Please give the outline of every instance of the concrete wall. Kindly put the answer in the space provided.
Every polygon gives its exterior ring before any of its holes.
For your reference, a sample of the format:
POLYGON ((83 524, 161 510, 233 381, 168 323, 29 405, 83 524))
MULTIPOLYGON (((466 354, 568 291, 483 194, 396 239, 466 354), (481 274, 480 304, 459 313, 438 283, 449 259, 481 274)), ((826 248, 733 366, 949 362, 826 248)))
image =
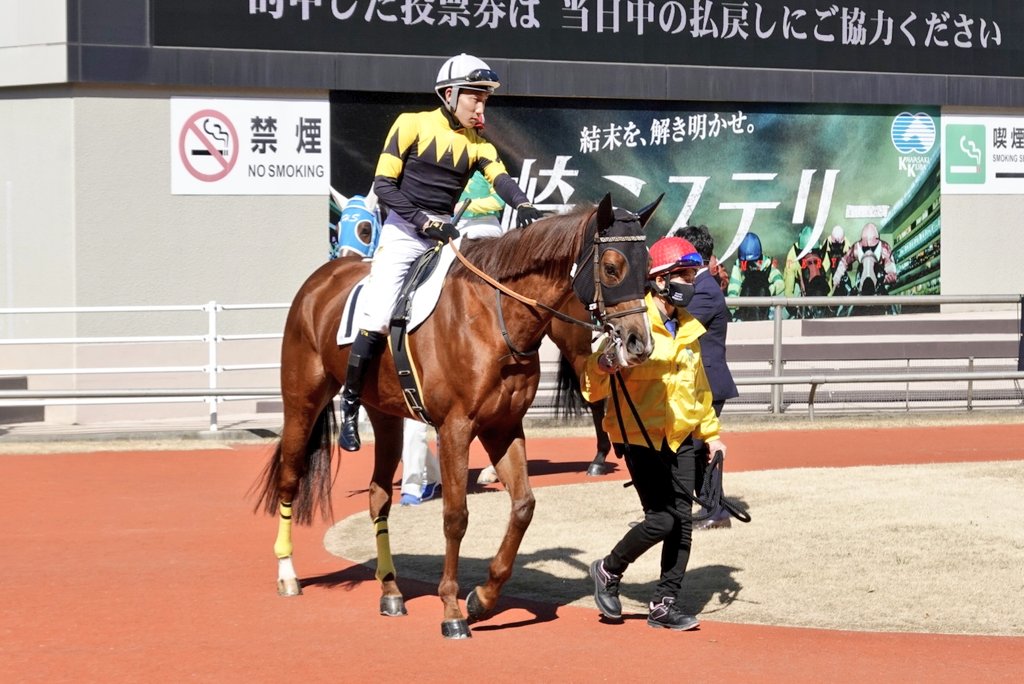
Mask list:
POLYGON ((0 0, 0 87, 36 84, 61 83, 68 81, 67 18, 66 0, 0 0))
MULTIPOLYGON (((65 96, 66 90, 35 89, 16 97, 0 97, 0 172, 0 306, 21 307, 72 305, 75 301, 75 194, 73 102, 65 96)), ((73 318, 68 316, 51 316, 14 320, 8 316, 0 316, 0 336, 73 335, 73 318)))
MULTIPOLYGON (((170 118, 168 93, 84 93, 74 98, 75 128, 74 140, 76 256, 75 302, 76 306, 202 304, 210 300, 231 304, 289 302, 303 280, 325 259, 328 221, 326 186, 324 196, 186 196, 170 194, 170 118)), ((82 334, 180 334, 181 315, 153 315, 142 321, 138 315, 94 323, 82 319, 79 323, 82 334)), ((269 319, 261 314, 236 317, 240 325, 269 319)), ((201 332, 206 322, 199 317, 201 332)))
POLYGON ((941 293, 945 295, 984 294, 1024 294, 1024 270, 1021 266, 1021 251, 1024 246, 1024 195, 989 195, 979 196, 946 194, 942 196, 941 293))

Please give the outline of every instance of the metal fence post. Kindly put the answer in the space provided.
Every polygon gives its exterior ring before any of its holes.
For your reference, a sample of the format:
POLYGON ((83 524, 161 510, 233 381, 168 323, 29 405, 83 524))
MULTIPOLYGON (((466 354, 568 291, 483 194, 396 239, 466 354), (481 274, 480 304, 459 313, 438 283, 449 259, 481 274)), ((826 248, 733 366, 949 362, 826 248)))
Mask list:
POLYGON ((1019 337, 1017 371, 1024 371, 1024 317, 1021 315, 1024 310, 1024 295, 1021 295, 1019 301, 1018 315, 1019 329, 1020 336, 1019 337))
MULTIPOLYGON (((781 378, 783 374, 782 359, 782 305, 776 304, 773 309, 774 313, 773 342, 773 375, 778 378, 781 378)), ((771 410, 772 414, 782 414, 782 402, 783 388, 782 384, 776 384, 772 386, 771 403, 771 410)))
MULTIPOLYGON (((973 381, 969 379, 967 386, 967 410, 970 411, 973 409, 973 381)), ((974 367, 974 357, 972 356, 968 358, 968 371, 973 373, 974 367)))
MULTIPOLYGON (((217 305, 215 301, 209 301, 205 307, 208 315, 208 366, 207 370, 208 378, 208 388, 217 389, 217 305)), ((212 395, 207 398, 209 413, 209 430, 215 433, 218 429, 217 400, 216 396, 212 395)))

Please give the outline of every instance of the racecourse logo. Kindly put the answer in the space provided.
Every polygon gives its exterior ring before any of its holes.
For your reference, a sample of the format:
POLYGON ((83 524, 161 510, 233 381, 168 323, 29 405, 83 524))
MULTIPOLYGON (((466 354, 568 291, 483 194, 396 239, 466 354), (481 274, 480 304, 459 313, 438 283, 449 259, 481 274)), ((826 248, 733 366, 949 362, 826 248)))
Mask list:
POLYGON ((917 154, 922 155, 927 154, 934 146, 936 135, 936 129, 935 124, 931 116, 925 113, 912 114, 908 112, 902 112, 894 118, 891 127, 891 139, 896 149, 903 155, 917 154))
POLYGON ((901 155, 898 159, 898 167, 901 172, 905 172, 908 178, 915 178, 931 164, 931 157, 929 153, 934 147, 936 135, 936 129, 935 124, 931 116, 925 113, 912 114, 908 112, 903 112, 894 117, 891 127, 891 139, 894 146, 901 155))

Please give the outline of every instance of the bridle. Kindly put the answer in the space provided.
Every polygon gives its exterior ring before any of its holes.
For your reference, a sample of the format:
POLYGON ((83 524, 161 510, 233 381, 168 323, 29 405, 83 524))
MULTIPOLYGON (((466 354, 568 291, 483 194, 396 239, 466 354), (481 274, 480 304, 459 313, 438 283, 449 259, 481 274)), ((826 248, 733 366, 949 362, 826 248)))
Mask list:
MULTIPOLYGON (((612 327, 609 322, 613 319, 647 311, 645 305, 617 312, 608 313, 605 305, 604 286, 600 279, 599 268, 601 252, 600 245, 604 244, 626 242, 646 242, 646 236, 642 234, 633 236, 609 237, 603 237, 596 232, 589 248, 574 265, 570 275, 571 285, 576 289, 577 280, 582 273, 582 264, 591 259, 594 283, 594 301, 590 303, 585 303, 587 310, 596 311, 595 318, 598 324, 589 326, 597 330, 603 330, 608 331, 612 327)), ((630 214, 627 220, 640 220, 635 214, 630 214)))
MULTIPOLYGON (((617 318, 646 311, 646 306, 636 307, 627 310, 608 313, 605 301, 604 284, 600 281, 599 263, 603 245, 613 243, 643 242, 647 239, 644 234, 621 236, 602 236, 596 228, 589 249, 584 250, 574 264, 569 274, 570 287, 575 291, 577 283, 588 261, 592 262, 594 293, 593 302, 584 302, 587 309, 593 313, 594 322, 577 319, 535 299, 520 294, 495 280, 472 264, 461 252, 453 242, 449 242, 450 247, 463 265, 497 291, 499 324, 504 338, 514 356, 526 356, 536 354, 536 350, 522 353, 513 346, 505 326, 499 298, 502 293, 528 306, 543 310, 559 320, 597 332, 606 332, 617 339, 618 333, 611 321, 617 318)), ((584 217, 578 230, 585 231, 597 212, 596 207, 584 217)), ((640 220, 637 215, 630 213, 624 220, 640 220)))

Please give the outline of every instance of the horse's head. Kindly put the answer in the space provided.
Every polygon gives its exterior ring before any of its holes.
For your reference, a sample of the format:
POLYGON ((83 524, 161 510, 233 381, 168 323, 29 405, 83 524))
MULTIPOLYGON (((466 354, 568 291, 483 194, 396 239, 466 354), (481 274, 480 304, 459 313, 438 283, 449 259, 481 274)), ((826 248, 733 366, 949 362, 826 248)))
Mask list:
POLYGON ((809 251, 799 262, 801 273, 801 280, 805 296, 822 296, 827 295, 828 287, 827 279, 824 274, 824 262, 819 250, 815 248, 809 251))
POLYGON ((620 365, 632 366, 644 362, 654 349, 650 323, 646 312, 645 295, 648 254, 644 227, 661 200, 661 196, 653 203, 636 214, 620 208, 613 208, 610 194, 605 196, 591 216, 585 234, 583 245, 574 270, 573 289, 579 299, 591 309, 598 321, 617 344, 620 365))

